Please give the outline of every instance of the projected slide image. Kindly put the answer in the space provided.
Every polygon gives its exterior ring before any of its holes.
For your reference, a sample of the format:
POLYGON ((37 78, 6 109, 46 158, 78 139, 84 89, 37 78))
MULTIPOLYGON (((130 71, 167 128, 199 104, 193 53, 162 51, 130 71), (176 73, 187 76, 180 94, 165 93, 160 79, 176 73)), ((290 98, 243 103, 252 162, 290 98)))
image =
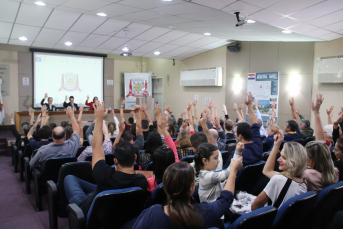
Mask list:
POLYGON ((58 107, 62 107, 65 100, 65 96, 74 96, 75 103, 79 105, 84 105, 88 94, 90 98, 90 103, 94 96, 99 97, 99 100, 103 100, 103 58, 101 57, 83 56, 46 53, 34 53, 34 107, 41 107, 41 101, 44 97, 44 93, 48 93, 48 96, 53 98, 53 104, 58 107))

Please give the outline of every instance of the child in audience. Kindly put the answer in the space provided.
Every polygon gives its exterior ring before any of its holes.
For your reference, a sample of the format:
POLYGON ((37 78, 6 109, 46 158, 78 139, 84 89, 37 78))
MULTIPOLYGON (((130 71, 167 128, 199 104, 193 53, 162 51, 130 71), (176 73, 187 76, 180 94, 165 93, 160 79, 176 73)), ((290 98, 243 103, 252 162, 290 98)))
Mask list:
POLYGON ((269 178, 270 180, 265 188, 257 197, 251 206, 251 210, 255 210, 264 206, 270 198, 274 207, 278 208, 291 197, 307 192, 307 187, 305 179, 303 177, 306 166, 307 159, 306 152, 303 146, 296 142, 289 142, 285 143, 280 157, 277 161, 279 162, 279 170, 284 171, 281 173, 274 171, 275 162, 280 146, 284 139, 283 133, 278 133, 272 150, 263 170, 263 174, 269 178), (287 191, 283 197, 279 195, 285 187, 287 191))
POLYGON ((266 137, 263 141, 263 142, 267 142, 268 147, 269 151, 271 150, 274 144, 274 135, 278 133, 279 129, 278 125, 272 124, 268 126, 267 131, 268 137, 266 137))
MULTIPOLYGON (((196 176, 199 176, 199 194, 200 202, 212 202, 216 200, 220 195, 223 189, 223 186, 221 182, 225 181, 229 177, 230 171, 230 166, 226 169, 219 171, 215 171, 219 162, 218 157, 219 152, 218 148, 214 145, 209 143, 203 143, 197 148, 197 152, 194 158, 195 164, 196 176)), ((244 143, 237 143, 235 154, 239 157, 241 156, 244 149, 244 143)))
POLYGON ((161 229, 159 228, 170 229, 174 228, 183 229, 189 228, 193 229, 214 227, 223 228, 223 221, 219 218, 227 211, 228 211, 233 201, 233 195, 235 188, 235 180, 237 172, 242 168, 242 159, 233 159, 231 163, 231 172, 228 180, 218 199, 212 203, 203 202, 203 203, 193 205, 190 203, 190 199, 195 189, 194 175, 194 171, 192 167, 189 163, 185 162, 174 163, 167 168, 163 177, 163 186, 168 199, 168 204, 164 206, 158 204, 151 207, 142 212, 133 226, 134 229, 146 228, 144 229, 161 229))

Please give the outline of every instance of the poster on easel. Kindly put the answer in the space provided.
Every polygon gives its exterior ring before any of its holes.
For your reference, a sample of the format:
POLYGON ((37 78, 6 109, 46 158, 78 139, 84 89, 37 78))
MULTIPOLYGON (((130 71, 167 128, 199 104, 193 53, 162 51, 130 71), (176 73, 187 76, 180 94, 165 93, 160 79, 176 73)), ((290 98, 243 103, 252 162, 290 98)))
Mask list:
POLYGON ((148 73, 125 73, 124 75, 125 97, 125 110, 133 110, 136 103, 136 98, 141 98, 145 96, 151 96, 152 94, 152 84, 151 79, 152 73, 150 72, 148 73))
MULTIPOLYGON (((260 112, 263 122, 264 127, 270 117, 272 110, 272 104, 275 100, 275 122, 277 122, 278 106, 279 79, 279 72, 266 72, 264 73, 248 73, 247 92, 251 92, 253 96, 253 102, 255 102, 255 99, 258 99, 258 108, 260 112)), ((246 110, 246 120, 249 120, 248 110, 246 110)), ((253 107, 255 111, 255 106, 253 106, 253 107)))

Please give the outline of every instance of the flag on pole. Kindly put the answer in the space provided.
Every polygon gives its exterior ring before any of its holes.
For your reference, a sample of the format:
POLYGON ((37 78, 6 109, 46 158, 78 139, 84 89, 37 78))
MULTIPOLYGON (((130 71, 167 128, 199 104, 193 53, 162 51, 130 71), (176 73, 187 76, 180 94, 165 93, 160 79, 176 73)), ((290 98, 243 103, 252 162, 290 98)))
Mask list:
POLYGON ((0 79, 0 124, 2 123, 5 116, 4 108, 3 107, 3 103, 1 89, 2 83, 2 79, 0 79))

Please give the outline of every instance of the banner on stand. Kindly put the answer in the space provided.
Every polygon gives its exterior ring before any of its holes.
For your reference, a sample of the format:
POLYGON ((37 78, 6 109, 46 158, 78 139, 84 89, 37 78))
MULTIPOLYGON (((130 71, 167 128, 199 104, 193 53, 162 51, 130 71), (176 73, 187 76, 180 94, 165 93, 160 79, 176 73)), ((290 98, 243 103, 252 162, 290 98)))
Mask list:
POLYGON ((128 110, 133 110, 136 103, 136 98, 141 98, 145 96, 151 96, 152 94, 152 86, 151 79, 152 73, 150 72, 148 73, 125 73, 124 77, 125 79, 124 86, 125 84, 125 109, 128 110))

